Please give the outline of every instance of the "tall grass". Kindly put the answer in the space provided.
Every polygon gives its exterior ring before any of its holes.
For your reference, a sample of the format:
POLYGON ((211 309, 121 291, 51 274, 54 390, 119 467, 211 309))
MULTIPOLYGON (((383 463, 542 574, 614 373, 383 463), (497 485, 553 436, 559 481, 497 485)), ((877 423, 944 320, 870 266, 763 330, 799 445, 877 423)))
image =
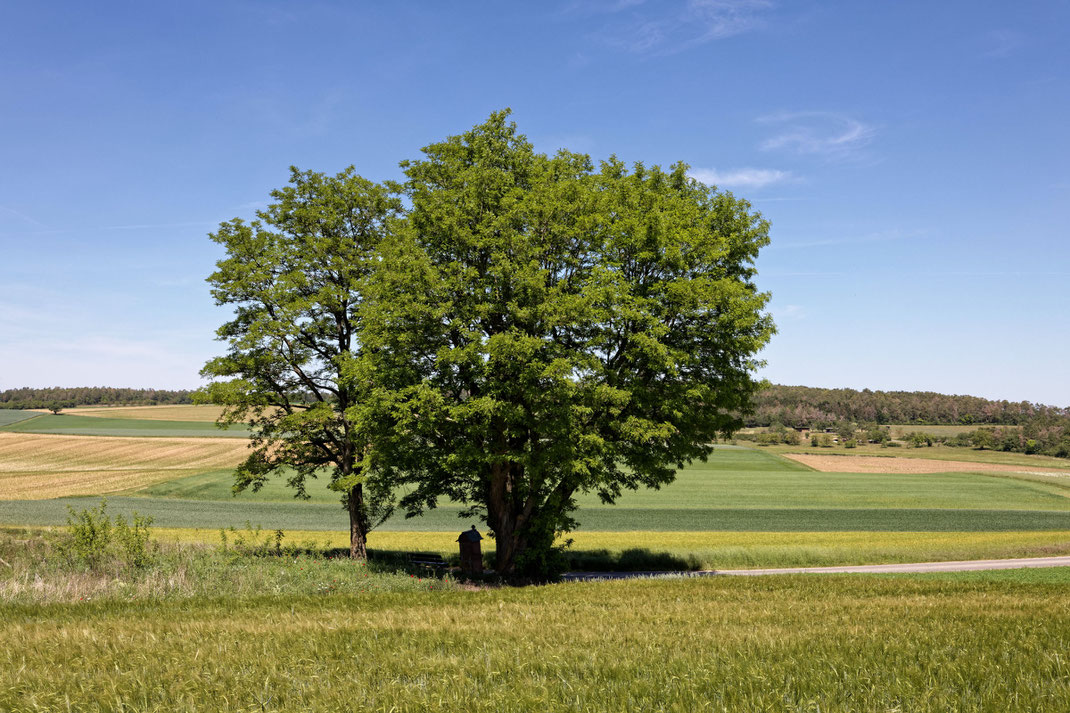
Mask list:
POLYGON ((13 711, 458 711, 1019 711, 1064 713, 1070 705, 1070 599, 1064 584, 963 580, 796 576, 790 577, 619 582, 492 590, 196 599, 183 601, 0 607, 0 710, 13 711))
POLYGON ((405 559, 386 556, 364 563, 352 561, 340 551, 293 544, 275 548, 271 532, 260 538, 247 536, 237 546, 232 535, 225 549, 220 545, 165 542, 148 543, 141 554, 112 547, 65 541, 63 534, 8 529, 0 531, 0 604, 37 604, 103 601, 176 600, 198 597, 246 597, 292 595, 366 594, 370 592, 429 590, 455 587, 453 580, 408 567, 405 559))

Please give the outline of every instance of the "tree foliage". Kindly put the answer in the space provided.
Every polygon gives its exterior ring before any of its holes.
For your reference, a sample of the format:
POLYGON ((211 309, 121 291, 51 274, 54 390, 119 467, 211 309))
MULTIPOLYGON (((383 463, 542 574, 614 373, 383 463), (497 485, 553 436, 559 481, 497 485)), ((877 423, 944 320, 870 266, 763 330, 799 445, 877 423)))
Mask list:
POLYGON ((367 531, 390 512, 389 489, 380 486, 364 463, 371 443, 358 413, 370 384, 365 380, 348 376, 347 370, 361 356, 361 334, 366 284, 378 261, 378 248, 402 205, 388 188, 361 178, 351 168, 333 177, 292 169, 290 185, 271 193, 275 201, 250 223, 237 219, 224 224, 210 237, 224 248, 227 255, 217 263, 217 271, 208 278, 216 303, 234 308, 234 317, 218 330, 218 337, 230 346, 227 354, 209 361, 201 373, 214 380, 198 398, 227 406, 221 423, 249 421, 253 430, 252 453, 237 471, 236 490, 260 488, 269 475, 284 469, 298 496, 305 496, 306 480, 327 473, 350 514, 351 555, 364 558, 367 531))
POLYGON ((394 426, 380 443, 397 480, 412 489, 401 503, 414 514, 446 498, 469 505, 467 514, 485 517, 495 537, 498 572, 541 574, 549 568, 554 535, 572 528, 576 494, 593 491, 609 504, 628 489, 664 486, 685 462, 707 457, 716 438, 737 428, 755 389, 756 356, 774 330, 763 309, 769 297, 753 284, 755 256, 768 241, 768 224, 744 201, 690 179, 682 163, 667 171, 610 159, 595 170, 587 156, 562 151, 553 156, 538 154, 501 111, 475 129, 424 148, 422 159, 404 163, 408 220, 387 251, 375 281, 376 305, 368 311, 365 336, 377 375, 376 406, 394 426))

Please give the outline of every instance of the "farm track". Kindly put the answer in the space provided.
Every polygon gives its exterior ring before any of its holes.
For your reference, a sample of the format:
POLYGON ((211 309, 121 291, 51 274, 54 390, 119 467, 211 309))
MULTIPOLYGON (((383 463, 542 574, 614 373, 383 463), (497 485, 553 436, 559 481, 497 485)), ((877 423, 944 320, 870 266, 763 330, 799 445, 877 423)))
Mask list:
POLYGON ((845 574, 856 573, 885 574, 983 571, 1027 568, 1070 567, 1070 556, 931 562, 866 565, 778 568, 726 570, 619 572, 569 572, 562 577, 567 581, 582 581, 660 577, 671 576, 680 577, 737 576, 780 575, 789 574, 845 574))

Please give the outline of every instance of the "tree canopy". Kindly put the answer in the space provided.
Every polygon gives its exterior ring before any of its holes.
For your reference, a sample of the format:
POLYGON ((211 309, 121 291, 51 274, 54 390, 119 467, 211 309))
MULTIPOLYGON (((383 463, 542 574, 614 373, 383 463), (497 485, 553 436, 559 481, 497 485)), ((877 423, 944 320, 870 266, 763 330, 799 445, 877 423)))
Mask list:
POLYGON ((765 308, 769 297, 754 285, 756 255, 768 241, 768 224, 746 201, 691 179, 683 163, 664 169, 610 159, 595 167, 588 156, 562 151, 550 156, 537 152, 501 111, 479 126, 423 149, 423 158, 401 163, 407 180, 400 184, 374 184, 349 170, 334 177, 293 169, 291 185, 272 194, 276 201, 249 225, 238 219, 225 224, 211 237, 228 251, 210 280, 217 303, 235 308, 234 318, 218 330, 230 352, 208 363, 203 373, 215 380, 201 397, 228 405, 223 421, 252 420, 255 450, 238 472, 236 488, 258 488, 270 474, 284 469, 299 496, 309 479, 327 471, 351 513, 351 553, 363 557, 366 532, 391 506, 391 488, 405 493, 400 503, 413 516, 446 500, 465 505, 464 516, 484 518, 496 541, 497 572, 541 576, 552 570, 555 538, 573 527, 577 495, 594 492, 609 504, 626 490, 666 485, 686 462, 707 457, 716 438, 739 427, 756 388, 757 355, 775 330, 765 308))
POLYGON ((334 177, 292 169, 290 185, 271 193, 275 201, 250 224, 238 219, 225 223, 210 238, 225 248, 226 254, 208 280, 216 303, 233 307, 235 316, 218 330, 218 338, 230 344, 228 354, 209 361, 201 373, 214 380, 199 398, 226 406, 222 423, 249 421, 254 433, 252 453, 238 469, 235 489, 259 489, 270 474, 283 471, 299 496, 305 496, 306 480, 327 473, 350 514, 351 555, 364 558, 368 529, 390 512, 389 488, 379 487, 362 465, 371 443, 353 409, 364 401, 369 382, 347 377, 347 367, 361 356, 360 336, 366 284, 378 261, 378 248, 401 209, 400 199, 383 186, 360 177, 350 168, 334 177))
POLYGON ((377 304, 368 315, 365 339, 375 349, 379 372, 386 377, 377 396, 396 426, 386 439, 396 481, 412 488, 401 503, 415 514, 445 498, 469 505, 468 515, 482 515, 495 535, 498 572, 539 574, 549 568, 554 536, 571 528, 578 493, 595 492, 608 504, 626 489, 664 486, 685 462, 707 457, 717 436, 739 427, 755 388, 756 355, 774 332, 763 293, 753 284, 755 256, 768 241, 768 225, 746 202, 690 179, 682 163, 666 171, 611 159, 595 170, 587 156, 562 151, 553 156, 538 154, 501 111, 470 131, 424 148, 424 158, 404 163, 407 222, 377 278, 377 304))

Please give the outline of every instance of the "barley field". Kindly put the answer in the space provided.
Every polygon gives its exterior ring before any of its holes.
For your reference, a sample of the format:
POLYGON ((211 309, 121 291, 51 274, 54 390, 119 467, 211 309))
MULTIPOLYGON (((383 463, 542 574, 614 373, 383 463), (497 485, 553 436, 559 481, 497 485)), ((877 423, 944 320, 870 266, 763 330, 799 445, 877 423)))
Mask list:
POLYGON ((923 711, 1064 713, 1070 706, 1070 599, 1064 578, 1041 571, 981 577, 917 577, 803 576, 581 583, 525 588, 235 598, 4 606, 0 611, 0 709, 7 711, 207 711, 226 713, 262 711, 488 711, 731 711, 854 712, 923 711))

